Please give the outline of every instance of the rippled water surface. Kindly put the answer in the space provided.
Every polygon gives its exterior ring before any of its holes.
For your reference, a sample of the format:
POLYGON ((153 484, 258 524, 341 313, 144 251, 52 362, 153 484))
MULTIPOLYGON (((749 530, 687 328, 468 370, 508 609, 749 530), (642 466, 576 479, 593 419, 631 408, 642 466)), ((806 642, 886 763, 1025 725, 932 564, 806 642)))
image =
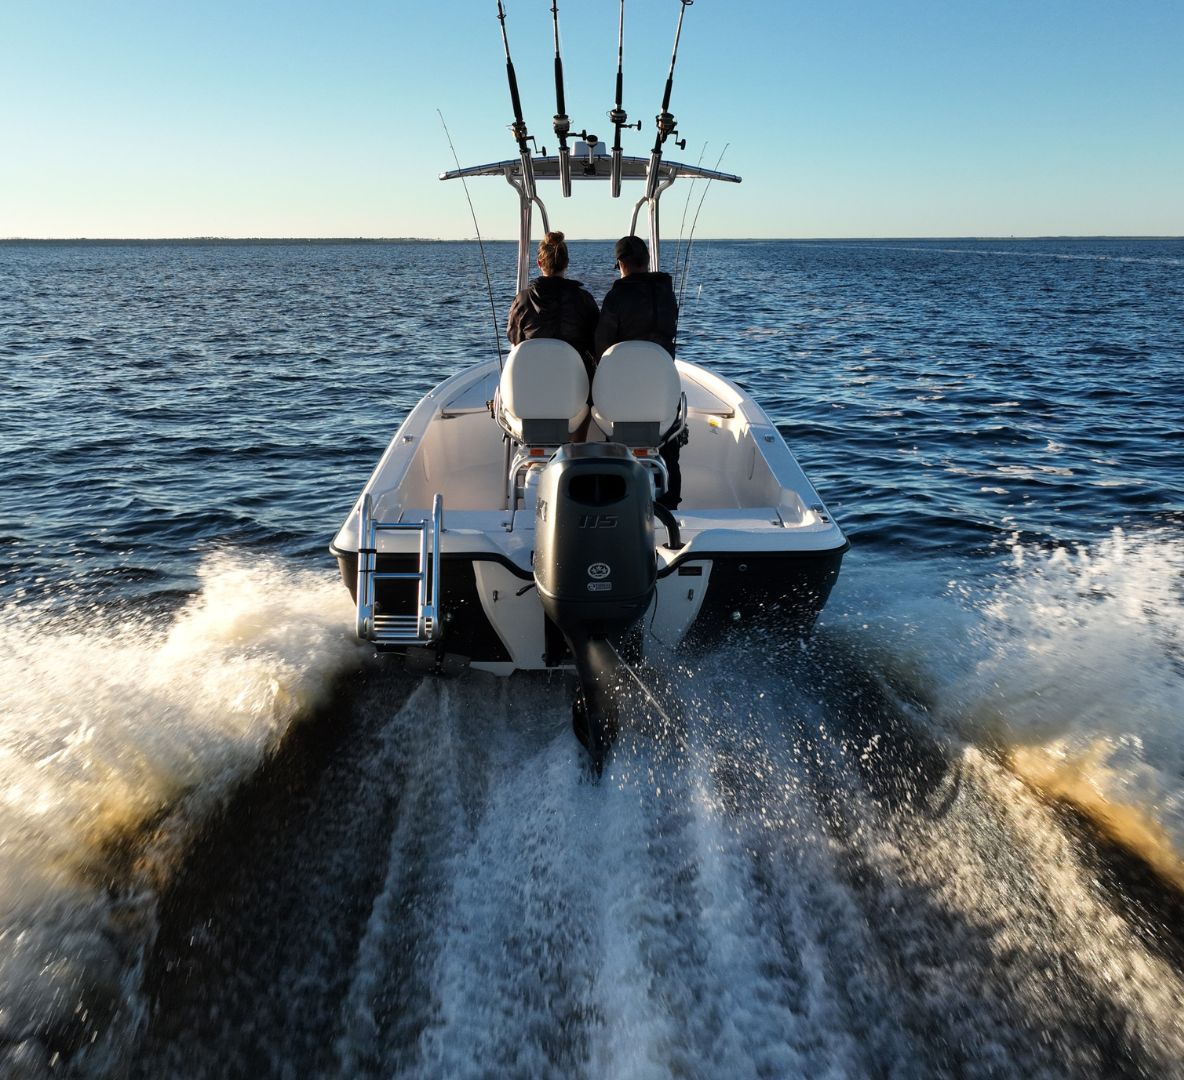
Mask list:
MULTIPOLYGON (((1181 1076, 1184 1057, 1184 861, 1184 241, 1176 240, 697 242, 685 278, 679 352, 749 387, 773 418, 853 542, 838 586, 808 647, 766 628, 743 630, 713 655, 654 658, 664 719, 640 698, 605 781, 590 784, 570 731, 566 688, 539 678, 420 681, 359 648, 326 545, 406 410, 435 383, 498 347, 479 251, 471 244, 2 244, 0 257, 0 1074, 179 1076, 1181 1076)), ((611 244, 573 243, 572 270, 600 297, 610 284, 611 244)), ((499 323, 510 302, 513 248, 488 244, 499 323)))

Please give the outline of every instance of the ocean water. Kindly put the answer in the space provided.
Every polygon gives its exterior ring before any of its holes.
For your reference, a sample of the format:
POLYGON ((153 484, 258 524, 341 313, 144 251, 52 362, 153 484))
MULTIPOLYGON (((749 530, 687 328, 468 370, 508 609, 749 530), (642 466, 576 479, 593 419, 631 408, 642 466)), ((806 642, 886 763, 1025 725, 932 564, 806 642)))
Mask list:
MULTIPOLYGON (((838 585, 810 643, 783 638, 773 626, 740 631, 713 655, 658 657, 661 714, 639 697, 605 780, 587 782, 560 679, 420 681, 352 641, 350 605, 326 546, 406 410, 443 377, 494 353, 512 290, 513 246, 490 243, 491 300, 476 244, 0 244, 0 1076, 1184 1076, 1184 444, 1184 240, 1081 240, 696 242, 686 262, 679 353, 748 386, 774 420, 853 543, 838 585)), ((599 297, 610 284, 611 244, 574 242, 572 271, 599 297)))

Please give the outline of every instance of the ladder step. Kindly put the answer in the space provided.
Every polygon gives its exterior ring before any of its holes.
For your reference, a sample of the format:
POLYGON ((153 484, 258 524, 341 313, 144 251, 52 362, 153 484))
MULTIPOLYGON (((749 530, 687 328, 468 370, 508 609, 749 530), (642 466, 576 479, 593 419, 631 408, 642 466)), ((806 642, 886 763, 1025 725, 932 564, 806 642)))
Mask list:
MULTIPOLYGON (((414 616, 375 616, 372 629, 372 640, 377 643, 389 644, 402 643, 413 644, 422 642, 418 632, 418 619, 414 616)), ((426 628, 429 640, 434 627, 429 619, 426 628)))
POLYGON ((440 559, 439 548, 443 510, 442 497, 434 496, 431 519, 419 522, 381 522, 374 519, 371 495, 364 494, 358 512, 359 555, 357 589, 357 623, 359 635, 379 645, 430 644, 438 636, 440 559), (403 531, 419 533, 420 542, 417 571, 377 571, 377 535, 379 531, 403 531), (381 581, 415 582, 419 585, 416 615, 386 615, 376 612, 375 583, 381 581))

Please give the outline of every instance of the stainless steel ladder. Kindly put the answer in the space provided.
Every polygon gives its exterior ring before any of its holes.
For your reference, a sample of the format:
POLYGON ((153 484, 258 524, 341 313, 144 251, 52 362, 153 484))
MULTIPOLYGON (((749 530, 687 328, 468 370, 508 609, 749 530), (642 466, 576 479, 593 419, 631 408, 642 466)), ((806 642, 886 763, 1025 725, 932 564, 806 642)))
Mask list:
POLYGON ((440 536, 442 532, 442 495, 435 494, 430 519, 416 522, 384 522, 374 519, 372 495, 365 493, 358 509, 357 636, 378 646, 430 645, 440 634, 440 536), (413 531, 419 534, 418 570, 403 572, 377 572, 377 543, 379 532, 413 531), (375 583, 384 580, 397 580, 418 583, 416 610, 415 615, 388 615, 375 613, 375 583))

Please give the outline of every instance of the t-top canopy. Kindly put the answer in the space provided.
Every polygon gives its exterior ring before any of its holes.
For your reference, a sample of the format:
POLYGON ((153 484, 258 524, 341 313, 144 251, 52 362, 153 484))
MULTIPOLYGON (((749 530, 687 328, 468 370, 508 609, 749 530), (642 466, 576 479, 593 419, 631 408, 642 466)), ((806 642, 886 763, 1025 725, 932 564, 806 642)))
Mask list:
MULTIPOLYGON (((538 180, 563 180, 560 156, 532 156, 525 150, 519 158, 453 170, 440 174, 441 180, 482 176, 501 176, 517 191, 520 205, 517 282, 518 291, 526 287, 532 262, 531 243, 532 215, 535 207, 540 211, 544 231, 550 231, 545 205, 535 189, 538 180)), ((662 193, 679 178, 700 178, 732 183, 742 182, 739 176, 663 159, 656 149, 648 158, 619 156, 621 179, 646 181, 645 191, 634 207, 628 234, 636 235, 638 215, 643 206, 648 206, 650 266, 656 271, 661 267, 658 204, 662 193)), ((613 158, 602 141, 578 141, 568 163, 571 180, 613 180, 613 158)), ((615 197, 621 190, 614 183, 612 193, 615 197)), ((564 183, 563 194, 570 195, 570 188, 564 183)))
MULTIPOLYGON (((573 180, 610 180, 611 157, 604 142, 598 142, 593 151, 585 142, 577 142, 571 156, 571 176, 573 180)), ((686 177, 696 177, 740 184, 740 176, 664 159, 658 165, 659 176, 662 180, 686 177)), ((521 176, 522 162, 520 158, 454 170, 439 174, 442 180, 480 176, 521 176)), ((646 180, 650 159, 646 157, 621 156, 621 179, 646 180)), ((533 156, 531 160, 535 179, 560 179, 559 156, 533 156)))

